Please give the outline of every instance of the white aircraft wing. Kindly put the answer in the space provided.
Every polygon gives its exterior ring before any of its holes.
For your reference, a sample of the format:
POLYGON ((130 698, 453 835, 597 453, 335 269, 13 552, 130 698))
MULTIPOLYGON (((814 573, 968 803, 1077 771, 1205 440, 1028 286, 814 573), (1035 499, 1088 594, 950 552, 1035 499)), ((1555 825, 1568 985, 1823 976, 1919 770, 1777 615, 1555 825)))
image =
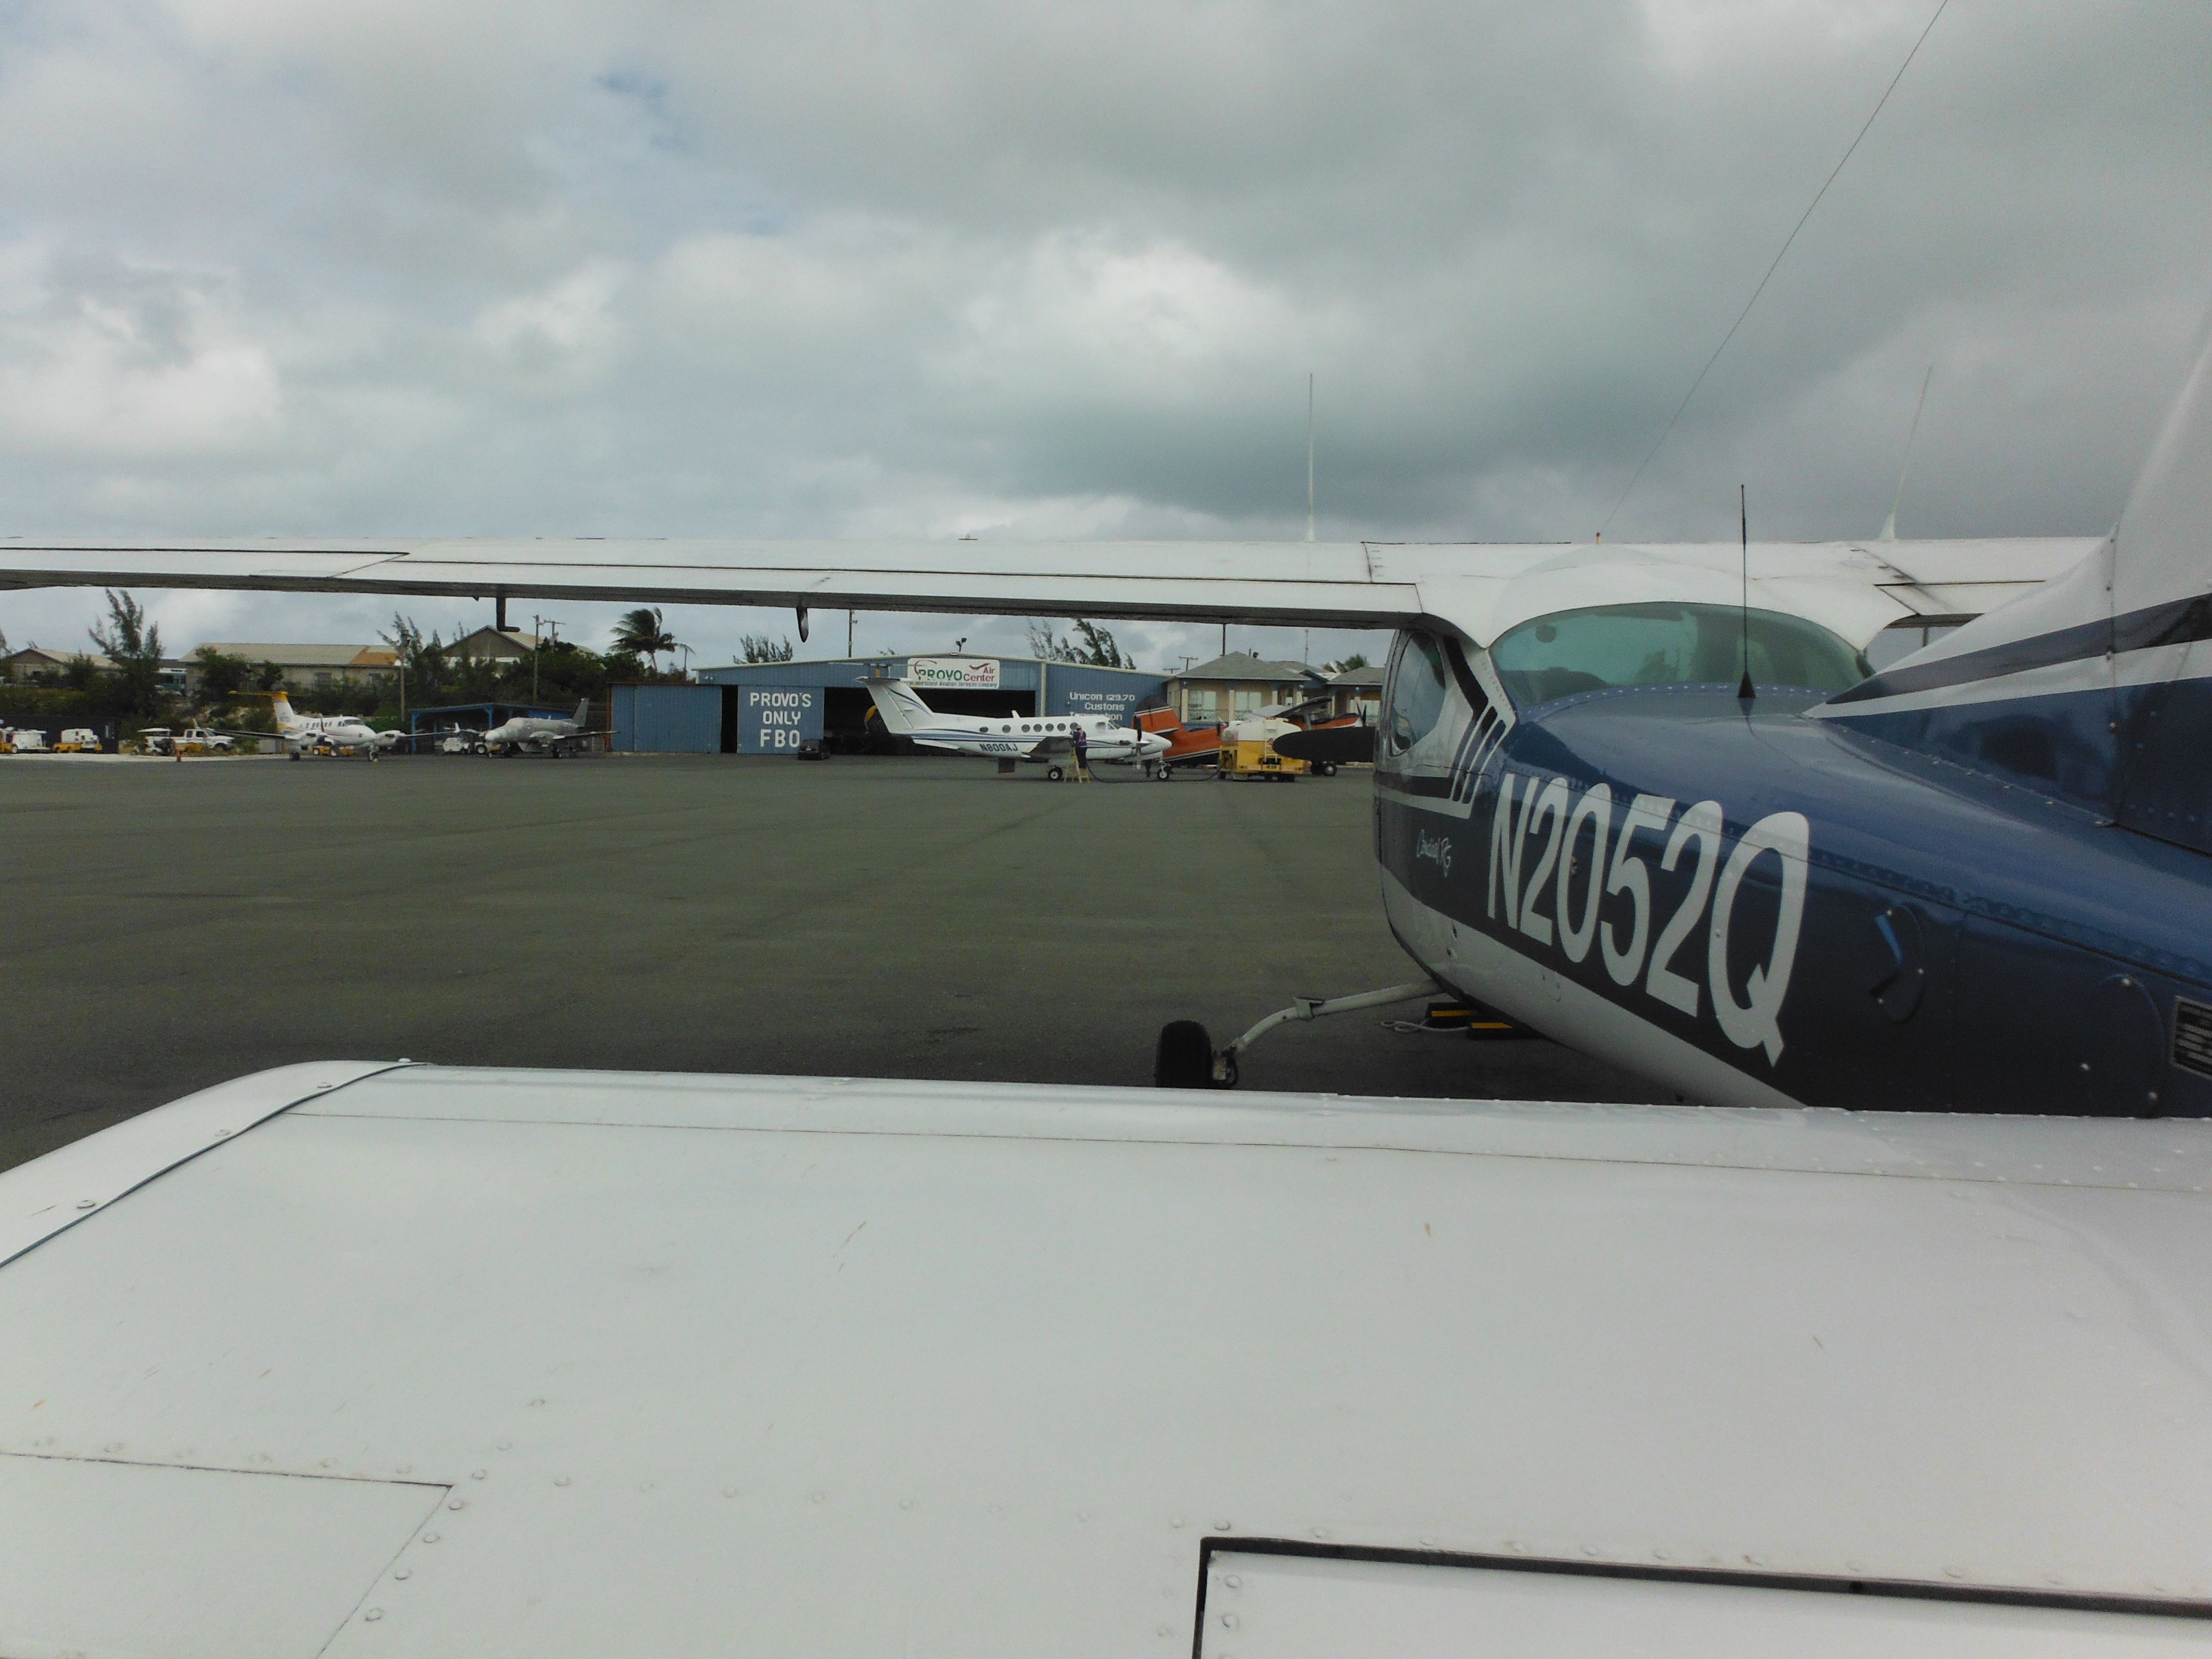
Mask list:
MULTIPOLYGON (((1578 544, 672 540, 608 538, 230 543, 143 545, 0 542, 0 587, 70 585, 167 588, 195 587, 756 605, 1218 621, 1382 628, 1437 622, 1482 644, 1521 620, 1575 606, 1638 599, 1737 602, 1740 550, 1735 544, 1578 544)), ((2093 538, 1754 544, 1750 557, 1753 604, 1808 617, 1859 644, 1899 619, 1977 612, 2077 562, 2099 544, 2093 538)))
POLYGON ((455 1070, 359 1063, 293 1066, 191 1097, 0 1176, 0 1652, 376 1656, 1308 1655, 2131 1655, 2201 1650, 2212 1636, 2212 1278, 2203 1273, 2212 1123, 1443 1103, 916 1083, 455 1070))

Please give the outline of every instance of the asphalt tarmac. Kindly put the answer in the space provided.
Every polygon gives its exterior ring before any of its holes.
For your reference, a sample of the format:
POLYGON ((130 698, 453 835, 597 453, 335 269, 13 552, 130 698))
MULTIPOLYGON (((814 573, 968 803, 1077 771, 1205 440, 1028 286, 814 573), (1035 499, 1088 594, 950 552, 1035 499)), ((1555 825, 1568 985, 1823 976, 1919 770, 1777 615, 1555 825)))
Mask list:
MULTIPOLYGON (((431 757, 383 761, 0 759, 0 1168, 182 1095, 264 1067, 328 1056, 514 1066, 892 1076, 1063 1084, 1148 1084, 1159 1026, 1194 1017, 1222 1043, 1298 993, 1345 994, 1418 977, 1385 927, 1370 848, 1369 774, 1294 783, 1145 782, 1109 768, 1088 787, 968 761, 623 757, 555 761, 431 757)), ((1419 1004, 1281 1030, 1247 1058, 1245 1087, 1382 1095, 1632 1101, 1654 1097, 1638 1079, 1542 1041, 1494 1042, 1386 1030, 1383 1018, 1419 1015, 1419 1004)))

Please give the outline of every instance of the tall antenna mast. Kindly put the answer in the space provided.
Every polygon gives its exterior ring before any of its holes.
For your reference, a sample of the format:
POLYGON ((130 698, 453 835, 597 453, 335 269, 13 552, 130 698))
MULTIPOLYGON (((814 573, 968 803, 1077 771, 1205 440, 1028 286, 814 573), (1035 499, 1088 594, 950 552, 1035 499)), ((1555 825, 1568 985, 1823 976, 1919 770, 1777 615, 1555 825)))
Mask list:
POLYGON ((1740 530, 1741 553, 1741 675, 1737 694, 1740 701, 1748 703, 1755 699, 1755 690, 1748 666, 1748 629, 1749 626, 1748 574, 1747 489, 1740 483, 1740 530))
POLYGON ((1310 544, 1316 540, 1315 490, 1315 376, 1310 371, 1309 388, 1308 519, 1305 540, 1310 544))
POLYGON ((1892 507, 1879 536, 1881 541, 1896 540, 1895 520, 1902 494, 1907 480, 1917 430, 1923 410, 1934 367, 1931 362, 1925 374, 1909 434, 1892 507))

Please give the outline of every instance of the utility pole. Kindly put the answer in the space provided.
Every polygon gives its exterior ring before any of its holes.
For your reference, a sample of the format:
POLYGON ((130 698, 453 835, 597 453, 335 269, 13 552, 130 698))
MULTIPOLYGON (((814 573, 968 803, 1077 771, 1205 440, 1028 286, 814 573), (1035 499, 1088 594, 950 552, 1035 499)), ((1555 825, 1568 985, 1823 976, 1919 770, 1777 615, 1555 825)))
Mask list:
POLYGON ((1308 519, 1305 539, 1310 544, 1316 540, 1315 489, 1315 377, 1310 371, 1309 388, 1308 519))
POLYGON ((542 637, 542 618, 533 614, 532 620, 532 702, 538 702, 539 697, 538 673, 542 637))
POLYGON ((848 608, 848 659, 852 658, 854 652, 854 611, 848 608))

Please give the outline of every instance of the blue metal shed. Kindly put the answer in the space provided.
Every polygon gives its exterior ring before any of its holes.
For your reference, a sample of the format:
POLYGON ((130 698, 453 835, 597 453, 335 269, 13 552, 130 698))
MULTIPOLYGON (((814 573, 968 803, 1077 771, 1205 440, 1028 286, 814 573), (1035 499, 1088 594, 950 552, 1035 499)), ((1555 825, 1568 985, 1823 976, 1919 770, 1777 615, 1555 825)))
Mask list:
POLYGON ((617 684, 612 690, 612 748, 618 752, 716 753, 724 751, 723 690, 719 686, 617 684))

